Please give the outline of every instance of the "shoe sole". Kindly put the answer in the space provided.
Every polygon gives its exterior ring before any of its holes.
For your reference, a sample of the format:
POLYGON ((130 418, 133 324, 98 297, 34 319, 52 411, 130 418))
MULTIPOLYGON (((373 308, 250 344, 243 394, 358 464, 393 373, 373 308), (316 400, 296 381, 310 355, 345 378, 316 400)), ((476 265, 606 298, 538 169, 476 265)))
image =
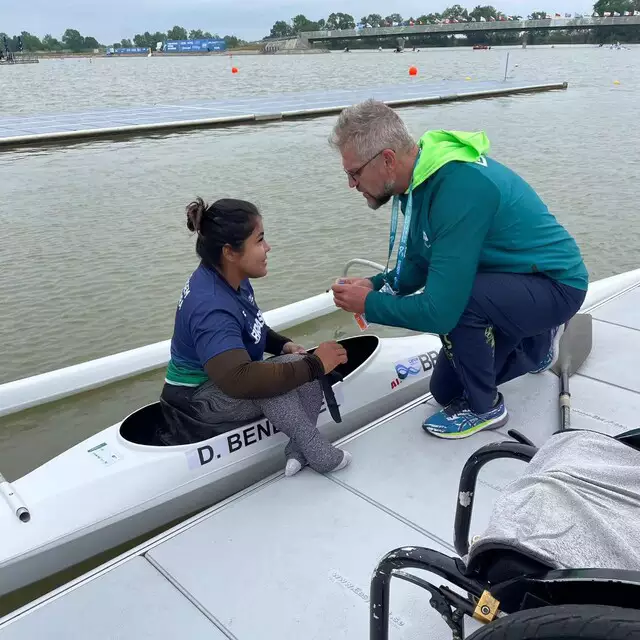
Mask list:
POLYGON ((563 334, 565 330, 565 325, 563 325, 561 329, 559 329, 554 338, 552 343, 553 351, 553 357, 549 365, 541 369, 532 371, 530 373, 537 375, 545 372, 551 369, 557 362, 559 355, 559 344, 563 334))
POLYGON ((494 419, 462 432, 452 433, 438 432, 429 429, 428 425, 423 425, 424 430, 431 435, 443 439, 461 439, 469 437, 483 430, 494 430, 506 425, 509 419, 509 414, 505 410, 505 414, 499 418, 494 419))

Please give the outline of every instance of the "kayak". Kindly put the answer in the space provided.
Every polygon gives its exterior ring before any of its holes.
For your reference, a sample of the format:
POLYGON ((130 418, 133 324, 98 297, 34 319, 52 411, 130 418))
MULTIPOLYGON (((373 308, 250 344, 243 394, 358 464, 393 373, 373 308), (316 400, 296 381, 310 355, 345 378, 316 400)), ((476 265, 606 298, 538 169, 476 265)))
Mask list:
MULTIPOLYGON (((69 449, 13 483, 0 481, 0 530, 3 536, 0 551, 0 596, 37 581, 229 497, 284 467, 284 447, 289 439, 265 418, 230 425, 229 430, 208 440, 189 445, 165 446, 157 443, 156 432, 164 424, 159 402, 154 402, 135 411, 124 419, 69 449)), ((331 442, 347 435, 428 392, 429 381, 441 343, 436 335, 418 334, 399 338, 380 338, 374 335, 361 335, 338 341, 347 349, 348 362, 336 370, 342 379, 331 384, 341 419, 336 423, 325 399, 317 426, 331 442)))

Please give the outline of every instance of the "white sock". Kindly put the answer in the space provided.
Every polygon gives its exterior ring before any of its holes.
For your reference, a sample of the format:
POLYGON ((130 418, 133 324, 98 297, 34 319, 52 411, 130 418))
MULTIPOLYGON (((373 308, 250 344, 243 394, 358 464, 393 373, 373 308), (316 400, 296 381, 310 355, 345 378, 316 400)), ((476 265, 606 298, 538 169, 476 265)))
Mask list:
POLYGON ((293 458, 289 458, 286 463, 285 470, 285 476, 290 477, 298 473, 302 469, 302 465, 297 459, 293 458))
POLYGON ((343 469, 349 465, 352 459, 352 457, 350 453, 346 451, 343 451, 344 455, 342 460, 332 471, 334 472, 343 469))

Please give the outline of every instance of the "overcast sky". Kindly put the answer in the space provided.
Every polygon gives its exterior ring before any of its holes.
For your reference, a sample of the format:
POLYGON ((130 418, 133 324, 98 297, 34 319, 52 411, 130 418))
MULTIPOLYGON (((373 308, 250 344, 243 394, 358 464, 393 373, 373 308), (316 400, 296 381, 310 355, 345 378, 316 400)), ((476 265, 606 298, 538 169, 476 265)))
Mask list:
MULTIPOLYGON (((0 14, 0 31, 13 35, 25 30, 40 37, 48 32, 59 38, 67 27, 78 29, 84 36, 93 36, 103 43, 109 44, 145 31, 165 31, 176 24, 189 29, 198 28, 222 35, 235 35, 247 40, 260 39, 268 34, 275 20, 288 20, 300 12, 314 21, 333 12, 343 11, 353 15, 356 20, 369 13, 390 14, 392 5, 404 17, 417 16, 424 13, 440 11, 456 2, 436 0, 400 0, 393 3, 388 0, 355 0, 348 2, 333 0, 322 2, 315 0, 230 0, 109 0, 98 2, 90 0, 9 0, 2 3, 0 14)), ((506 14, 526 15, 534 10, 553 12, 576 12, 590 13, 593 4, 583 0, 498 0, 494 6, 506 14)), ((479 1, 470 4, 460 3, 471 10, 479 1)), ((485 0, 479 4, 489 3, 485 0)))

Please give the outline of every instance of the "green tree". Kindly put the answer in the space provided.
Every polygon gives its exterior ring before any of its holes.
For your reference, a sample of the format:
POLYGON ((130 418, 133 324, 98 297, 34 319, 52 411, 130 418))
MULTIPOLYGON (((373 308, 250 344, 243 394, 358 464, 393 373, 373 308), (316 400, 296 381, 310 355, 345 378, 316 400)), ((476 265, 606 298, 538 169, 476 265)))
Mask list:
POLYGON ((167 34, 162 32, 154 32, 156 33, 152 34, 151 40, 152 44, 152 49, 156 50, 156 46, 158 42, 165 42, 167 39, 167 34))
POLYGON ((326 27, 326 20, 323 18, 322 18, 317 21, 318 29, 321 30, 325 29, 326 27))
POLYGON ((384 22, 391 26, 395 23, 396 24, 400 24, 404 21, 403 20, 401 15, 397 13, 394 13, 389 15, 384 18, 384 22))
POLYGON ((67 29, 64 33, 62 37, 62 42, 65 48, 70 50, 73 52, 78 52, 84 50, 84 37, 77 30, 73 29, 67 29))
POLYGON ((622 14, 626 11, 640 10, 640 2, 637 0, 598 0, 593 7, 593 11, 601 15, 605 12, 618 12, 622 14))
POLYGON ((533 20, 537 20, 546 19, 547 15, 546 12, 542 11, 533 11, 528 17, 528 19, 533 20))
POLYGON ((383 17, 379 14, 371 14, 362 17, 360 21, 361 23, 370 27, 379 27, 383 26, 383 17))
POLYGON ((23 49, 26 51, 39 51, 43 49, 43 45, 40 39, 36 36, 34 36, 28 32, 25 31, 21 32, 21 36, 23 44, 23 49))
POLYGON ((147 30, 144 34, 136 34, 133 39, 133 44, 138 47, 143 47, 148 48, 155 49, 158 41, 163 41, 165 34, 152 34, 147 30), (161 39, 155 39, 159 35, 161 39))
POLYGON ((125 48, 129 48, 133 47, 133 44, 131 40, 129 39, 123 39, 119 45, 119 47, 125 48))
POLYGON ((204 39, 205 37, 203 31, 199 29, 193 29, 195 30, 190 30, 189 33, 188 38, 191 39, 204 39))
POLYGON ((326 23, 326 29, 331 30, 342 30, 355 29, 355 20, 351 15, 340 12, 336 13, 331 13, 328 17, 326 23))
POLYGON ((475 18, 476 21, 481 21, 481 17, 488 21, 492 18, 495 19, 498 17, 499 13, 493 6, 487 5, 482 6, 478 5, 468 14, 470 18, 475 18))
POLYGON ((307 31, 314 31, 318 30, 318 23, 310 20, 302 14, 299 14, 292 18, 291 22, 293 30, 297 34, 307 31))
POLYGON ((452 6, 445 9, 442 13, 442 18, 447 19, 457 19, 461 18, 465 20, 469 19, 469 14, 467 9, 458 4, 452 6))
POLYGON ((276 38, 287 37, 292 37, 295 33, 291 25, 284 21, 276 21, 271 29, 269 37, 276 38))
POLYGON ((425 24, 434 24, 436 21, 441 19, 441 14, 435 13, 430 13, 428 14, 424 14, 418 17, 418 22, 425 24))
POLYGON ((62 48, 62 43, 50 34, 47 34, 43 37, 42 42, 43 50, 48 51, 60 51, 62 48))
POLYGON ((187 31, 182 27, 176 25, 172 29, 168 30, 167 35, 167 39, 172 40, 183 40, 187 39, 187 31))
POLYGON ((86 50, 90 50, 99 49, 101 45, 100 44, 94 37, 85 37, 84 40, 84 44, 83 48, 86 50))
POLYGON ((231 35, 225 35, 223 39, 225 41, 227 48, 231 48, 230 49, 246 45, 247 42, 235 36, 231 35))

